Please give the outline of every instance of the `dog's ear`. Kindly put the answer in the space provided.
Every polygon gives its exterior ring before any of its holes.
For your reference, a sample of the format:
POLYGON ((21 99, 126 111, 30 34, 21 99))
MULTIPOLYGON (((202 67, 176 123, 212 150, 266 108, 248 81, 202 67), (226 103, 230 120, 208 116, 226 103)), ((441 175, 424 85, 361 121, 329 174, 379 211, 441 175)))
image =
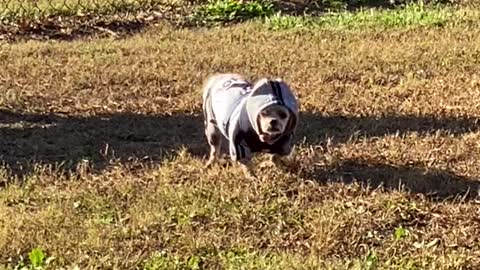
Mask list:
POLYGON ((287 132, 291 132, 295 130, 297 123, 297 118, 293 112, 289 110, 289 116, 288 123, 287 123, 285 131, 287 132))
POLYGON ((266 95, 273 95, 277 96, 280 94, 281 96, 282 89, 289 89, 289 86, 280 78, 272 79, 266 78, 265 78, 258 80, 254 85, 252 89, 253 89, 251 96, 266 95))
POLYGON ((273 93, 272 86, 271 88, 270 80, 267 78, 263 78, 256 82, 254 86, 253 87, 253 91, 251 95, 252 96, 263 95, 267 95, 273 93))

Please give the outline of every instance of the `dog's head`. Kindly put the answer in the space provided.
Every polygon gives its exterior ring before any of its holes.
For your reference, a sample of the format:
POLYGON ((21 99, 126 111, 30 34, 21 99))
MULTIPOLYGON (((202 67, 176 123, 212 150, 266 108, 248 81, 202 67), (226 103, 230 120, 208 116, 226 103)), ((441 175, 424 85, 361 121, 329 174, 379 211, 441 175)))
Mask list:
POLYGON ((286 107, 278 104, 273 104, 261 110, 257 117, 257 125, 259 129, 259 137, 262 142, 270 143, 276 139, 284 133, 288 128, 289 124, 292 120, 292 114, 290 110, 286 107))
POLYGON ((298 121, 298 114, 299 108, 297 100, 293 93, 285 82, 279 78, 273 80, 264 78, 260 80, 253 86, 253 90, 246 103, 247 110, 251 122, 261 141, 270 144, 272 144, 283 135, 292 133, 295 129, 298 121))

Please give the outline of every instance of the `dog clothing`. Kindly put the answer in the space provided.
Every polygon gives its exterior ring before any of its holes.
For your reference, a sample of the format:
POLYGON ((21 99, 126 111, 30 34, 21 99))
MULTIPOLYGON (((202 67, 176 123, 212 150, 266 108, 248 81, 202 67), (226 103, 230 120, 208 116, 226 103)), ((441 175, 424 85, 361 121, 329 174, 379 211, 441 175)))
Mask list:
POLYGON ((215 145, 220 136, 228 140, 229 152, 232 160, 251 159, 253 152, 264 152, 282 155, 287 155, 292 151, 294 142, 294 133, 298 120, 299 110, 297 100, 286 83, 279 79, 272 80, 266 79, 261 79, 254 85, 239 75, 233 74, 220 74, 212 77, 206 83, 203 94, 203 106, 207 139, 215 145), (260 128, 257 122, 258 114, 265 108, 275 104, 282 105, 290 110, 291 116, 284 132, 277 137, 269 144, 259 140, 260 128))

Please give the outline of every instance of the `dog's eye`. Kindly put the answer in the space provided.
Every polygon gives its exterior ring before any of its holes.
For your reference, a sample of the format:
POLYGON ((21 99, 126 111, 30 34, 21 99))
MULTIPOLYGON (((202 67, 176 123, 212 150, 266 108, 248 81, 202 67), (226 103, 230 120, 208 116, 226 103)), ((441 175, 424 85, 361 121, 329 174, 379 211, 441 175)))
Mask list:
POLYGON ((280 112, 278 116, 282 119, 288 118, 287 117, 288 115, 286 113, 282 112, 280 112))

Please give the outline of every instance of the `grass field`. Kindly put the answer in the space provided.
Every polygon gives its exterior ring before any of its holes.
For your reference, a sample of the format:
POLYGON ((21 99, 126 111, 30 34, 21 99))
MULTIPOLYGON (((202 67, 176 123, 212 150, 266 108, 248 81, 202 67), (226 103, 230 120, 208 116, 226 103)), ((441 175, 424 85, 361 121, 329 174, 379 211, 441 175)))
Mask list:
POLYGON ((327 23, 302 23, 306 20, 321 21, 326 19, 299 17, 272 17, 225 27, 180 29, 161 24, 124 39, 90 39, 61 42, 24 41, 12 44, 0 43, 0 158, 0 269, 480 269, 480 209, 478 200, 480 167, 480 129, 478 124, 480 93, 480 30, 475 24, 477 9, 467 7, 436 10, 429 9, 417 17, 413 10, 339 15, 327 23), (252 79, 271 75, 284 77, 299 96, 302 110, 295 166, 288 169, 256 167, 260 180, 246 180, 236 167, 201 169, 207 150, 202 127, 200 88, 205 77, 216 72, 240 72, 252 79))

